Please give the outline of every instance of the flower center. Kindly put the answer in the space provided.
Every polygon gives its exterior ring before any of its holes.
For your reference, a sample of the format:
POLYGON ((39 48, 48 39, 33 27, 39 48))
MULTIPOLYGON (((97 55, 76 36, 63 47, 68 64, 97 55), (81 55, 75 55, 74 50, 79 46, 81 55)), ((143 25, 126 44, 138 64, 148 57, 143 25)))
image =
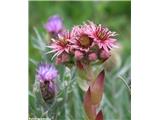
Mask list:
POLYGON ((92 39, 90 38, 86 35, 82 35, 79 40, 80 45, 83 47, 88 48, 92 43, 92 39))
POLYGON ((69 42, 65 39, 60 39, 60 45, 62 46, 66 46, 68 43, 69 42))

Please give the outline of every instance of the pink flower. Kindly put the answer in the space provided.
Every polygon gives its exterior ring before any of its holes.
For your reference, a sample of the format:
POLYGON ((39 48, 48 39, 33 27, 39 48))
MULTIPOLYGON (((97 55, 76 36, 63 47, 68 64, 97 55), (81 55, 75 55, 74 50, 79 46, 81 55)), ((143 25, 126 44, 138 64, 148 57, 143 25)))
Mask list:
POLYGON ((102 24, 97 25, 92 22, 87 22, 89 23, 84 24, 84 27, 86 32, 89 37, 93 38, 94 42, 98 45, 100 49, 102 48, 107 52, 109 52, 111 48, 116 47, 116 39, 114 38, 117 34, 115 32, 111 32, 109 29, 102 26, 100 25, 102 24))
POLYGON ((85 30, 83 26, 74 26, 71 32, 74 37, 73 37, 71 41, 72 44, 72 48, 78 50, 86 52, 88 52, 93 45, 93 39, 87 35, 85 30))
POLYGON ((58 56, 62 54, 63 53, 69 53, 70 47, 71 47, 69 43, 69 42, 71 38, 71 34, 68 32, 66 32, 64 33, 60 35, 59 34, 59 39, 58 40, 52 39, 52 42, 50 46, 47 46, 52 49, 52 50, 47 53, 54 53, 54 57, 53 55, 52 59, 56 56, 58 56))
POLYGON ((47 46, 52 49, 52 50, 47 53, 54 53, 52 59, 56 56, 57 56, 56 61, 57 64, 68 62, 72 56, 75 56, 75 61, 81 61, 81 63, 85 63, 83 64, 89 63, 98 59, 99 60, 105 60, 109 58, 111 53, 110 54, 110 50, 114 47, 116 47, 116 37, 115 39, 116 34, 115 32, 111 32, 109 29, 102 26, 100 25, 102 24, 97 25, 92 22, 89 21, 81 25, 74 26, 70 32, 65 32, 58 35, 58 38, 54 39, 52 39, 52 42, 50 46, 47 46))

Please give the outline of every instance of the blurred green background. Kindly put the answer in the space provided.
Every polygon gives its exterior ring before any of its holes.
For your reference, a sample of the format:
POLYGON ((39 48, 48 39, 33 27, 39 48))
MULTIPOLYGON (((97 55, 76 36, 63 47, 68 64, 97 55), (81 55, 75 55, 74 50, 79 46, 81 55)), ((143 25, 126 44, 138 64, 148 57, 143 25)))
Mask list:
MULTIPOLYGON (((105 25, 113 31, 116 31, 118 34, 117 39, 120 44, 121 48, 120 52, 118 51, 120 55, 120 66, 113 70, 107 74, 107 80, 105 90, 105 98, 104 98, 106 102, 103 102, 103 111, 105 116, 105 120, 130 120, 131 113, 130 112, 130 94, 127 89, 126 84, 130 85, 130 74, 131 40, 130 38, 131 34, 130 26, 131 16, 131 2, 129 1, 80 1, 75 2, 63 1, 29 1, 29 61, 29 91, 33 91, 33 86, 35 79, 35 71, 36 67, 33 63, 36 61, 42 61, 43 57, 40 51, 34 47, 33 42, 33 36, 37 36, 34 30, 35 27, 39 32, 39 33, 43 35, 48 34, 43 27, 44 23, 46 23, 48 18, 49 17, 56 14, 60 15, 63 18, 66 28, 71 29, 72 26, 78 24, 82 24, 84 21, 89 20, 93 21, 98 24, 99 23, 105 25)), ((76 118, 77 113, 72 113, 75 112, 80 113, 80 111, 72 111, 72 105, 71 108, 68 107, 70 110, 70 115, 74 114, 72 117, 64 118, 67 120, 84 120, 81 118, 76 118)), ((81 101, 83 97, 83 92, 79 89, 79 95, 81 101)), ((29 109, 29 113, 30 117, 31 117, 32 112, 37 112, 29 109)), ((33 106, 29 103, 29 108, 33 106)), ((63 120, 63 118, 59 118, 58 120, 63 120)), ((78 104, 80 103, 75 103, 78 104)))

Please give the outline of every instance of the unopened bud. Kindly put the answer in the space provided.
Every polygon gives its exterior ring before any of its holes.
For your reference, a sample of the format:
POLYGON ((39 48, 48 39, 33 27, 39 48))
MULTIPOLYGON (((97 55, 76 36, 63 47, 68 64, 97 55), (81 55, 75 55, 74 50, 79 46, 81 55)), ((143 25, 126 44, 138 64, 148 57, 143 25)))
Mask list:
POLYGON ((81 60, 84 56, 82 52, 78 51, 75 51, 75 57, 77 60, 81 60))
POLYGON ((97 59, 97 57, 96 53, 90 53, 89 56, 88 56, 90 61, 93 61, 97 59))

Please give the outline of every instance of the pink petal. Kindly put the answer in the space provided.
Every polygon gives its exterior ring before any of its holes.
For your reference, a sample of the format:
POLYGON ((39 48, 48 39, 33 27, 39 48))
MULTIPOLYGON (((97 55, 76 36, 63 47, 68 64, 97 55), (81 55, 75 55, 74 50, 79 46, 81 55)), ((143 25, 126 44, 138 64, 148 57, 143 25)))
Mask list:
POLYGON ((109 48, 108 50, 107 46, 103 45, 103 49, 108 53, 109 53, 109 48))

